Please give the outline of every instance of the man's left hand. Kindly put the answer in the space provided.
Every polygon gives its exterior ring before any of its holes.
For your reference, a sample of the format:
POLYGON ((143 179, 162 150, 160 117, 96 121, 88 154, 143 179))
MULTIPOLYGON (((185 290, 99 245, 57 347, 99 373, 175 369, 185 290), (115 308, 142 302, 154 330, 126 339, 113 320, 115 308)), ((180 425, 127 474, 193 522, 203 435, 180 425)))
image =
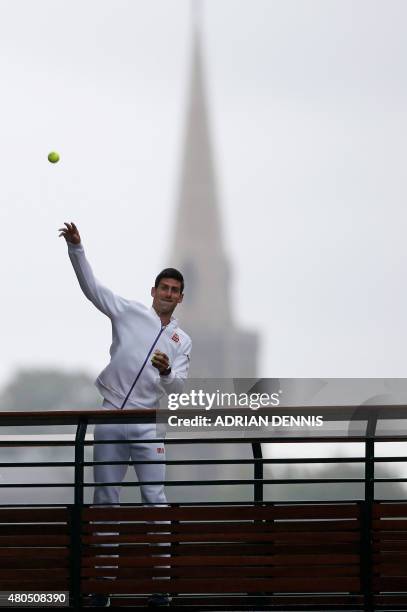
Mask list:
POLYGON ((170 365, 168 356, 164 353, 158 350, 156 350, 153 355, 151 361, 152 365, 159 370, 160 375, 169 369, 170 365))

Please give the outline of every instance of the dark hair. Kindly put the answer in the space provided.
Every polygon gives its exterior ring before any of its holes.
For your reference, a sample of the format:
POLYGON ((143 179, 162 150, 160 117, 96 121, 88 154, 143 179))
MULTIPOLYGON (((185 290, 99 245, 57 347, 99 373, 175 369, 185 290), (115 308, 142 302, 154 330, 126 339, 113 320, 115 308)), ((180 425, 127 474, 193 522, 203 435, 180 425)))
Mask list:
POLYGON ((182 294, 184 290, 184 279, 182 273, 177 270, 173 268, 166 268, 159 273, 155 280, 155 288, 157 288, 160 282, 163 278, 169 278, 174 279, 180 282, 181 284, 180 293, 182 294))

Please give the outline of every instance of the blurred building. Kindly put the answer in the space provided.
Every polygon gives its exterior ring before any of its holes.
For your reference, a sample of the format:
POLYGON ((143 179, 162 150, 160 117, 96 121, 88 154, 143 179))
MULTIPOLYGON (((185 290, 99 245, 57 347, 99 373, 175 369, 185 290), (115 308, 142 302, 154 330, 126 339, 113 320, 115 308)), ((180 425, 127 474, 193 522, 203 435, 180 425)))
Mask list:
POLYGON ((235 322, 231 301, 230 288, 232 280, 229 263, 225 253, 217 193, 216 170, 212 143, 201 46, 201 36, 199 20, 195 17, 190 82, 179 197, 174 237, 169 261, 170 265, 180 269, 184 273, 186 287, 184 301, 177 311, 181 326, 191 336, 193 343, 190 378, 254 378, 257 374, 258 337, 256 333, 240 329, 235 322))

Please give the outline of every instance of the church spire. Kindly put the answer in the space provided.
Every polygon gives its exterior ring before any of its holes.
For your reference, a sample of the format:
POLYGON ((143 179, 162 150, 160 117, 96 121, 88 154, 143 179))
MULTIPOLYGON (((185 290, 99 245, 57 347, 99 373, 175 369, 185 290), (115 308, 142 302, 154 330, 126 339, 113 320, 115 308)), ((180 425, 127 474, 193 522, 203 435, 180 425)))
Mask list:
POLYGON ((231 315, 229 292, 228 263, 224 253, 218 201, 215 168, 211 138, 201 43, 202 18, 200 2, 192 2, 193 40, 193 52, 189 85, 188 104, 179 197, 174 240, 170 261, 175 262, 184 274, 186 287, 184 303, 179 312, 185 328, 198 320, 203 324, 223 328, 231 324, 231 315))
POLYGON ((190 378, 256 377, 258 346, 257 334, 238 328, 233 319, 229 287, 229 264, 224 252, 221 220, 218 200, 216 176, 207 100, 201 42, 202 34, 202 16, 199 0, 192 0, 193 50, 189 87, 179 195, 171 257, 165 262, 165 266, 178 267, 185 276, 185 293, 183 303, 177 308, 176 315, 180 320, 181 327, 191 336, 193 344, 190 378))
POLYGON ((200 31, 202 26, 202 0, 192 0, 191 5, 192 23, 193 27, 193 31, 200 31))

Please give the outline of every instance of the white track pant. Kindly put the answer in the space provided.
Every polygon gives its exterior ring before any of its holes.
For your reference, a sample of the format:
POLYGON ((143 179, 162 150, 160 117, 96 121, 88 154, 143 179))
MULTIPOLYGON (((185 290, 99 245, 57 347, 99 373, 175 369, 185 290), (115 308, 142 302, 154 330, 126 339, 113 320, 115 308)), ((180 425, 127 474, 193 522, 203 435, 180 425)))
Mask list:
MULTIPOLYGON (((94 429, 94 440, 137 440, 137 442, 131 442, 100 444, 94 444, 94 461, 140 461, 144 460, 155 461, 165 461, 165 448, 163 443, 144 443, 142 439, 153 439, 157 437, 156 425, 152 423, 144 424, 129 424, 97 424, 94 429)), ((93 504, 119 504, 121 484, 126 474, 128 465, 106 465, 94 465, 94 473, 95 487, 93 504), (117 485, 104 485, 103 482, 117 482, 117 485)), ((157 505, 167 503, 164 490, 164 485, 146 485, 142 483, 149 481, 165 481, 165 464, 161 463, 156 465, 150 464, 138 464, 133 466, 140 484, 142 502, 157 505)), ((119 555, 109 555, 110 561, 103 557, 104 563, 95 567, 116 570, 118 566, 112 560, 119 555)), ((169 566, 159 564, 158 560, 170 555, 152 555, 157 557, 157 567, 164 568, 169 566)), ((111 409, 118 408, 104 399, 103 407, 111 409)), ((118 535, 118 532, 104 533, 96 533, 96 535, 118 535)), ((169 544, 160 542, 157 546, 169 546, 169 544)), ((155 533, 152 526, 148 533, 155 533)), ((159 521, 159 523, 167 523, 167 521, 159 521)), ((111 578, 107 574, 104 578, 111 578)))
MULTIPOLYGON (((106 440, 137 440, 137 442, 127 443, 94 444, 94 461, 126 461, 130 459, 134 461, 148 460, 153 461, 165 461, 165 448, 163 443, 144 443, 142 439, 153 439, 157 437, 155 423, 141 424, 97 424, 94 429, 94 437, 95 441, 106 440)), ((121 485, 127 471, 128 465, 107 465, 94 465, 94 473, 95 487, 93 504, 118 504, 119 500, 121 485), (117 482, 117 485, 103 485, 104 482, 117 482)), ((164 490, 164 485, 147 485, 141 484, 148 481, 163 481, 165 477, 165 464, 142 464, 134 465, 135 472, 141 485, 141 498, 144 503, 163 504, 167 503, 164 490)), ((111 409, 117 408, 105 399, 102 406, 111 409)))

